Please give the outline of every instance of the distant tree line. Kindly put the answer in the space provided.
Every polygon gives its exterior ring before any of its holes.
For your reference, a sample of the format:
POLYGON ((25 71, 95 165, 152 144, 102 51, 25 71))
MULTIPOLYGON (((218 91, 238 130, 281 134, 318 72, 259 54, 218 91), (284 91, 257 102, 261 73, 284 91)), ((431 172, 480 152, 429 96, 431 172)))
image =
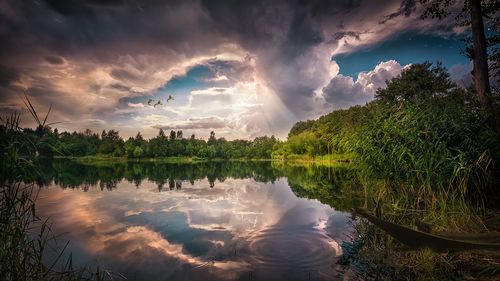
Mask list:
POLYGON ((196 138, 194 134, 187 138, 183 136, 182 130, 170 132, 168 136, 160 128, 157 136, 148 140, 144 138, 140 132, 124 141, 120 136, 118 131, 112 129, 107 131, 103 130, 100 135, 88 129, 82 132, 59 132, 57 128, 53 130, 48 126, 42 129, 33 130, 29 128, 23 129, 23 133, 35 141, 39 139, 40 144, 38 153, 43 156, 51 157, 55 155, 72 156, 107 155, 117 157, 139 158, 150 157, 167 157, 178 156, 208 158, 225 158, 270 159, 274 145, 279 141, 273 136, 266 136, 258 137, 253 140, 238 140, 228 141, 224 138, 216 138, 215 132, 211 131, 208 141, 196 138))
MULTIPOLYGON (((399 148, 401 153, 421 153, 423 148, 411 148, 407 146, 414 143, 427 143, 440 144, 447 149, 446 157, 461 157, 473 164, 485 151, 494 159, 498 159, 499 145, 497 133, 487 120, 489 114, 483 110, 478 100, 478 95, 473 87, 466 89, 459 87, 451 81, 445 68, 427 63, 415 64, 405 70, 398 76, 389 81, 386 88, 377 90, 375 100, 363 106, 359 105, 344 109, 334 111, 317 119, 297 122, 290 130, 286 141, 280 141, 273 136, 258 137, 253 140, 228 140, 216 137, 215 132, 211 132, 208 140, 199 139, 192 135, 186 139, 182 131, 170 131, 168 135, 160 128, 157 136, 148 140, 143 137, 140 132, 124 141, 116 130, 104 130, 99 134, 87 129, 82 132, 60 132, 47 126, 39 126, 35 129, 23 129, 22 133, 38 144, 38 153, 43 156, 63 155, 70 156, 107 155, 117 157, 140 158, 149 157, 153 158, 178 156, 207 158, 240 159, 294 159, 296 155, 311 158, 349 154, 349 157, 361 157, 366 160, 375 150, 382 154, 369 161, 371 169, 378 166, 387 155, 396 155, 399 148), (415 131, 415 135, 405 143, 395 143, 392 151, 377 151, 382 147, 389 147, 388 143, 395 141, 400 142, 409 131, 415 131), (383 144, 381 140, 389 133, 395 134, 383 144), (410 123, 404 121, 414 117, 410 127, 406 127, 410 123), (367 153, 370 146, 374 150, 367 153)), ((406 158, 400 157, 396 159, 389 158, 390 163, 397 163, 406 158)), ((22 154, 29 154, 25 148, 20 148, 22 154)), ((495 112, 498 112, 498 103, 494 103, 495 112)), ((494 91, 492 96, 497 97, 499 92, 494 91)), ((425 160, 433 157, 421 155, 425 160)), ((380 171, 388 168, 380 165, 380 171)))
MULTIPOLYGON (((441 190, 449 186, 455 186, 455 190, 480 190, 479 194, 493 187, 499 178, 500 138, 493 124, 488 121, 490 114, 481 106, 476 89, 472 87, 465 89, 452 82, 446 69, 441 66, 426 62, 408 67, 398 76, 387 82, 387 88, 377 90, 374 101, 363 105, 334 111, 317 119, 298 122, 291 128, 286 141, 280 141, 273 136, 258 137, 253 140, 228 140, 216 137, 213 131, 207 140, 198 139, 193 135, 186 139, 181 131, 171 131, 168 135, 160 129, 157 136, 147 141, 140 133, 123 141, 116 130, 104 130, 100 135, 87 129, 83 132, 63 132, 41 125, 34 129, 24 129, 18 133, 38 144, 36 153, 28 151, 29 145, 18 148, 21 154, 38 154, 44 156, 62 155, 71 156, 104 155, 133 158, 188 157, 235 159, 296 159, 301 157, 308 159, 328 159, 336 155, 345 155, 356 163, 369 178, 382 178, 395 185, 409 185, 441 190)), ((498 90, 491 93, 494 112, 499 112, 500 102, 498 90)), ((3 135, 2 139, 12 138, 3 135)))

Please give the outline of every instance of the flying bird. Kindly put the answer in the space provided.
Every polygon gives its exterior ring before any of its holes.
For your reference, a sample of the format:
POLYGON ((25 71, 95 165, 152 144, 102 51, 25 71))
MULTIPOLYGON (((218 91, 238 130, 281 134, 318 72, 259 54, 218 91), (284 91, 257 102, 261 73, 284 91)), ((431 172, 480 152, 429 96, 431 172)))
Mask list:
POLYGON ((151 102, 154 101, 150 98, 147 103, 149 104, 147 105, 151 105, 151 102))
POLYGON ((171 95, 169 95, 168 99, 166 100, 167 104, 170 100, 174 100, 173 96, 171 95))
POLYGON ((161 104, 161 100, 157 100, 159 101, 155 104, 154 105, 155 108, 156 106, 161 104))

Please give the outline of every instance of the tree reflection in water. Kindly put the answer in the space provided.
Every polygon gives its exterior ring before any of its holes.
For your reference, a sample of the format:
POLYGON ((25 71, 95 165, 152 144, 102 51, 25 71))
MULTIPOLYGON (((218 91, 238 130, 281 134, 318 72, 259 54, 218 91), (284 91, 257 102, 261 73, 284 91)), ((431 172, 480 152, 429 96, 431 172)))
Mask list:
MULTIPOLYGON (((348 164, 312 164, 272 161, 244 161, 184 163, 129 162, 89 164, 60 159, 50 161, 40 160, 41 173, 37 181, 40 185, 49 187, 55 185, 65 190, 83 190, 85 195, 77 192, 68 192, 61 194, 52 188, 43 196, 55 198, 66 198, 57 208, 42 200, 42 210, 47 203, 46 213, 55 219, 54 225, 64 232, 72 232, 76 244, 83 243, 101 251, 105 248, 108 253, 96 252, 100 257, 115 254, 115 258, 128 252, 142 259, 148 257, 160 260, 158 249, 166 251, 163 255, 176 256, 178 260, 191 264, 190 274, 211 264, 210 268, 224 271, 228 267, 234 267, 234 273, 229 279, 248 275, 238 275, 238 270, 252 272, 254 280, 261 280, 265 276, 275 276, 278 280, 297 277, 311 276, 312 280, 329 280, 339 278, 346 270, 334 264, 341 253, 340 246, 343 241, 348 241, 350 214, 337 211, 349 211, 352 206, 363 204, 363 198, 358 196, 359 184, 355 170, 348 164), (95 223, 97 214, 99 223, 95 223)), ((128 261, 118 258, 114 263, 127 272, 133 268, 128 261)), ((149 268, 153 262, 148 261, 144 267, 149 268)), ((216 276, 221 277, 221 272, 216 270, 216 276)))

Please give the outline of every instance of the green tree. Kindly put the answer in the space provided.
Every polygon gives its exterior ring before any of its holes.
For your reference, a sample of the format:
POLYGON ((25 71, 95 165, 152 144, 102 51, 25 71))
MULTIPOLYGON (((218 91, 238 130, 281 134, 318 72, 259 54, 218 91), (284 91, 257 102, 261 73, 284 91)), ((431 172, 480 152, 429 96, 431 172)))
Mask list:
POLYGON ((294 124, 290 130, 288 136, 289 138, 293 136, 297 135, 303 132, 303 131, 310 130, 313 126, 315 122, 313 121, 315 120, 308 120, 306 121, 300 121, 294 124))
POLYGON ((211 158, 215 158, 217 153, 216 149, 214 145, 208 145, 206 148, 206 157, 211 158))
POLYGON ((134 138, 130 137, 124 144, 124 147, 125 155, 130 158, 130 157, 134 157, 134 151, 135 147, 136 147, 134 142, 134 138))
POLYGON ((447 95, 452 89, 456 88, 456 85, 450 81, 448 72, 439 63, 434 66, 429 62, 425 62, 420 64, 413 64, 408 68, 403 70, 400 75, 392 79, 385 89, 379 89, 376 91, 375 98, 385 103, 394 104, 401 102, 406 103, 416 103, 421 104, 436 96, 440 96, 447 95))
POLYGON ((215 133, 216 132, 212 131, 210 132, 210 136, 207 143, 209 145, 216 145, 217 141, 216 136, 215 138, 215 133))
POLYGON ((134 150, 133 151, 133 156, 137 158, 142 157, 144 154, 144 152, 142 148, 138 146, 135 146, 134 150))

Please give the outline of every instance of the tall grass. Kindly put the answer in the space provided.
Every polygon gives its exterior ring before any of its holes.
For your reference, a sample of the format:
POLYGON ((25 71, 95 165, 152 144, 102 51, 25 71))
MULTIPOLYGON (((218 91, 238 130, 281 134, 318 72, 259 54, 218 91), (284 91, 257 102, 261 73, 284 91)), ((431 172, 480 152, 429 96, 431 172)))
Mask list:
MULTIPOLYGON (((360 178, 364 179, 364 192, 378 204, 382 201, 388 212, 415 215, 446 227, 459 228, 474 220, 484 207, 485 192, 491 183, 492 173, 492 157, 487 149, 483 150, 469 137, 459 138, 456 134, 450 138, 445 131, 438 128, 444 124, 435 124, 443 121, 443 112, 431 107, 424 108, 408 104, 386 108, 380 107, 369 122, 351 135, 343 144, 348 151, 353 151, 360 169, 360 178), (452 139, 456 144, 450 144, 452 139)), ((459 130, 468 130, 466 126, 459 130)))
MULTIPOLYGON (((453 84, 445 70, 438 65, 432 69, 430 63, 414 64, 388 83, 386 88, 377 90, 376 100, 364 106, 363 122, 344 130, 331 140, 334 146, 355 156, 354 164, 359 168, 358 177, 360 184, 358 191, 364 195, 364 206, 375 211, 376 215, 385 220, 424 231, 475 232, 487 231, 491 224, 484 219, 487 212, 491 213, 499 209, 498 189, 500 150, 500 137, 487 121, 487 116, 481 109, 474 91, 460 88, 453 84)), ((428 250, 402 251, 390 249, 399 245, 389 235, 381 236, 362 220, 358 220, 353 247, 368 263, 397 264, 394 275, 385 275, 388 279, 407 280, 452 280, 461 279, 474 271, 474 267, 482 268, 474 274, 488 280, 498 280, 498 258, 474 251, 467 253, 452 252, 441 255, 428 250), (478 272, 485 268, 492 268, 492 279, 478 272), (388 256, 389 261, 379 259, 388 256)), ((499 109, 500 104, 496 102, 495 107, 499 109)), ((376 269, 377 274, 384 274, 376 269)))
MULTIPOLYGON (((71 255, 68 260, 62 262, 61 257, 69 242, 65 244, 64 250, 60 251, 55 259, 49 261, 48 250, 55 241, 55 236, 51 230, 49 221, 38 216, 36 208, 36 201, 39 189, 31 182, 38 171, 32 163, 31 158, 18 155, 20 150, 37 152, 37 142, 32 142, 23 135, 19 126, 20 115, 16 113, 0 119, 0 159, 1 163, 0 182, 0 280, 111 280, 115 277, 121 278, 121 275, 113 275, 108 271, 97 268, 73 268, 71 255)), ((26 98, 31 113, 37 116, 34 108, 27 97, 26 98)), ((47 115, 42 123, 42 130, 47 119, 47 115)))

